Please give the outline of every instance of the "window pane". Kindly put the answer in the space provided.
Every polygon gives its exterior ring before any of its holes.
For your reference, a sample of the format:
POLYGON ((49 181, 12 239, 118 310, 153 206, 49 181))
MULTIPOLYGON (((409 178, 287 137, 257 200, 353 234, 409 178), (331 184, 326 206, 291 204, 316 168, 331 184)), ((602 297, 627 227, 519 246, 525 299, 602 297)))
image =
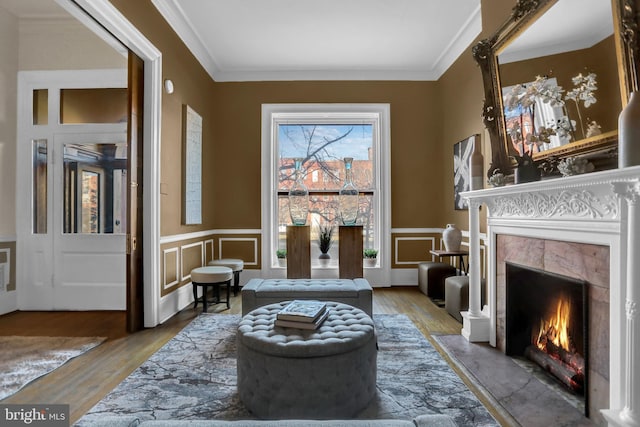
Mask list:
POLYGON ((345 174, 344 157, 352 157, 352 177, 354 184, 359 191, 359 212, 357 223, 363 226, 364 239, 363 243, 365 248, 377 248, 375 205, 377 201, 376 174, 374 157, 376 146, 374 134, 374 121, 355 123, 338 119, 333 123, 278 123, 277 135, 278 171, 276 189, 278 196, 278 221, 277 248, 281 249, 286 247, 286 226, 292 223, 288 207, 288 191, 295 179, 295 158, 303 158, 301 170, 305 185, 310 192, 308 225, 311 225, 311 256, 312 266, 319 265, 318 228, 319 224, 329 224, 335 227, 333 244, 329 252, 331 259, 330 266, 337 266, 339 255, 339 234, 337 228, 340 224, 338 193, 344 184, 345 174))
MULTIPOLYGON (((318 249, 318 235, 317 224, 330 223, 337 227, 340 222, 334 219, 337 218, 338 202, 338 195, 318 195, 310 194, 310 208, 309 221, 312 245, 311 250, 311 256, 312 260, 316 259, 320 253, 318 249)), ((359 199, 359 205, 358 224, 363 224, 363 246, 366 248, 376 248, 374 232, 376 219, 374 213, 373 198, 373 194, 360 194, 359 199)), ((288 207, 289 203, 287 194, 281 194, 278 198, 278 205, 279 209, 278 214, 278 248, 282 249, 286 248, 286 226, 291 224, 288 207)), ((332 258, 338 259, 338 235, 337 230, 333 234, 336 243, 329 252, 332 258)))
POLYGON ((89 124, 122 123, 127 121, 127 110, 128 96, 126 88, 101 88, 99 89, 62 89, 60 92, 60 120, 62 124, 89 124))
POLYGON ((279 169, 279 190, 288 190, 294 179, 294 158, 303 158, 303 172, 305 179, 305 184, 310 191, 317 190, 330 190, 337 191, 343 186, 344 172, 344 157, 350 157, 354 159, 352 168, 354 183, 359 190, 372 190, 374 186, 373 163, 372 155, 373 149, 372 124, 280 124, 278 129, 279 169))
POLYGON ((43 234, 47 233, 47 194, 48 190, 47 181, 47 140, 34 140, 32 144, 33 192, 33 217, 32 232, 35 234, 43 234))
POLYGON ((33 125, 48 125, 48 89, 37 89, 33 91, 33 125))
POLYGON ((101 206, 100 199, 100 174, 95 172, 83 170, 81 178, 81 213, 82 233, 98 233, 100 224, 100 210, 101 206))
POLYGON ((127 146, 125 142, 117 143, 83 144, 64 144, 64 200, 63 207, 64 233, 124 233, 126 229, 126 190, 127 146))
MULTIPOLYGON (((316 125, 306 124, 280 124, 278 131, 279 164, 278 191, 282 194, 290 188, 295 178, 294 158, 298 157, 303 158, 302 171, 305 185, 313 196, 310 201, 310 224, 323 223, 336 223, 339 216, 336 194, 344 184, 344 157, 353 157, 352 174, 354 183, 360 192, 374 190, 374 175, 372 153, 373 145, 372 130, 373 126, 369 124, 320 124, 316 125)), ((280 213, 280 224, 289 224, 288 207, 280 213)), ((358 223, 365 219, 359 218, 358 223)))

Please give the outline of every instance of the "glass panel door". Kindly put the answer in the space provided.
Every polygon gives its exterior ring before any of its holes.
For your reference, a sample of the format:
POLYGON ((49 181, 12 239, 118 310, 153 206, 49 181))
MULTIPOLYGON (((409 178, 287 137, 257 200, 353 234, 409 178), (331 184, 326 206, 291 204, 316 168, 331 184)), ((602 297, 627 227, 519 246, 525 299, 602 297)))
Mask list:
POLYGON ((63 147, 63 162, 64 202, 62 208, 64 233, 78 233, 101 234, 123 233, 126 225, 126 185, 127 145, 124 141, 113 143, 65 143, 63 147))

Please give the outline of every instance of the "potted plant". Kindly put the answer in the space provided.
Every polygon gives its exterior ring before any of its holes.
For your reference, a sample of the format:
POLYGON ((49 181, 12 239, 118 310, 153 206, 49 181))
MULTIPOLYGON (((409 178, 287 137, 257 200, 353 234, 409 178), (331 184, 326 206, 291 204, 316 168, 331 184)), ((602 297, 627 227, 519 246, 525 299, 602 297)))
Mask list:
POLYGON ((370 267, 375 267, 377 263, 377 258, 378 250, 369 248, 363 250, 363 259, 365 266, 370 267))
POLYGON ((318 245, 321 252, 319 258, 321 266, 325 267, 329 264, 330 256, 328 253, 332 245, 332 237, 333 229, 331 225, 319 225, 318 241, 318 245))
POLYGON ((286 265, 286 249, 278 249, 276 252, 277 259, 278 261, 278 265, 281 267, 285 267, 286 265))

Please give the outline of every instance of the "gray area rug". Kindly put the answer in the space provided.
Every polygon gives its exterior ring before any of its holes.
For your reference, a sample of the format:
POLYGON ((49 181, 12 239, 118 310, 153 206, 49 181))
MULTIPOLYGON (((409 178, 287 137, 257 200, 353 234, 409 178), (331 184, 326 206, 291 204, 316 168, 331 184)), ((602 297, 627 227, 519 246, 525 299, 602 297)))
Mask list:
POLYGON ((71 359, 78 356, 102 343, 107 338, 101 337, 57 337, 25 336, 0 336, 0 343, 0 396, 1 400, 15 393, 32 381, 56 369, 71 359))
MULTIPOLYGON (((201 314, 87 413, 77 424, 82 425, 107 415, 133 415, 141 419, 255 419, 240 401, 236 389, 236 351, 235 332, 241 317, 234 315, 201 314)), ((410 419, 416 415, 437 413, 450 415, 460 426, 499 426, 497 422, 440 355, 406 316, 375 314, 374 318, 379 346, 378 358, 377 397, 356 417, 363 419, 410 419)))

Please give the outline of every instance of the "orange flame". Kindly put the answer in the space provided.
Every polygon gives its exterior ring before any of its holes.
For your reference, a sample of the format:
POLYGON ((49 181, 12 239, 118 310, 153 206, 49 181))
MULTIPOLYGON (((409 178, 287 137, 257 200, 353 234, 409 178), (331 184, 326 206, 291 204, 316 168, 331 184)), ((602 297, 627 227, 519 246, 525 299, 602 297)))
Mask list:
POLYGON ((535 340, 537 347, 544 351, 546 347, 546 342, 550 341, 557 346, 568 351, 570 350, 569 332, 569 323, 571 308, 571 302, 565 299, 560 299, 557 304, 555 316, 552 315, 547 321, 541 319, 539 332, 536 340, 535 340))

